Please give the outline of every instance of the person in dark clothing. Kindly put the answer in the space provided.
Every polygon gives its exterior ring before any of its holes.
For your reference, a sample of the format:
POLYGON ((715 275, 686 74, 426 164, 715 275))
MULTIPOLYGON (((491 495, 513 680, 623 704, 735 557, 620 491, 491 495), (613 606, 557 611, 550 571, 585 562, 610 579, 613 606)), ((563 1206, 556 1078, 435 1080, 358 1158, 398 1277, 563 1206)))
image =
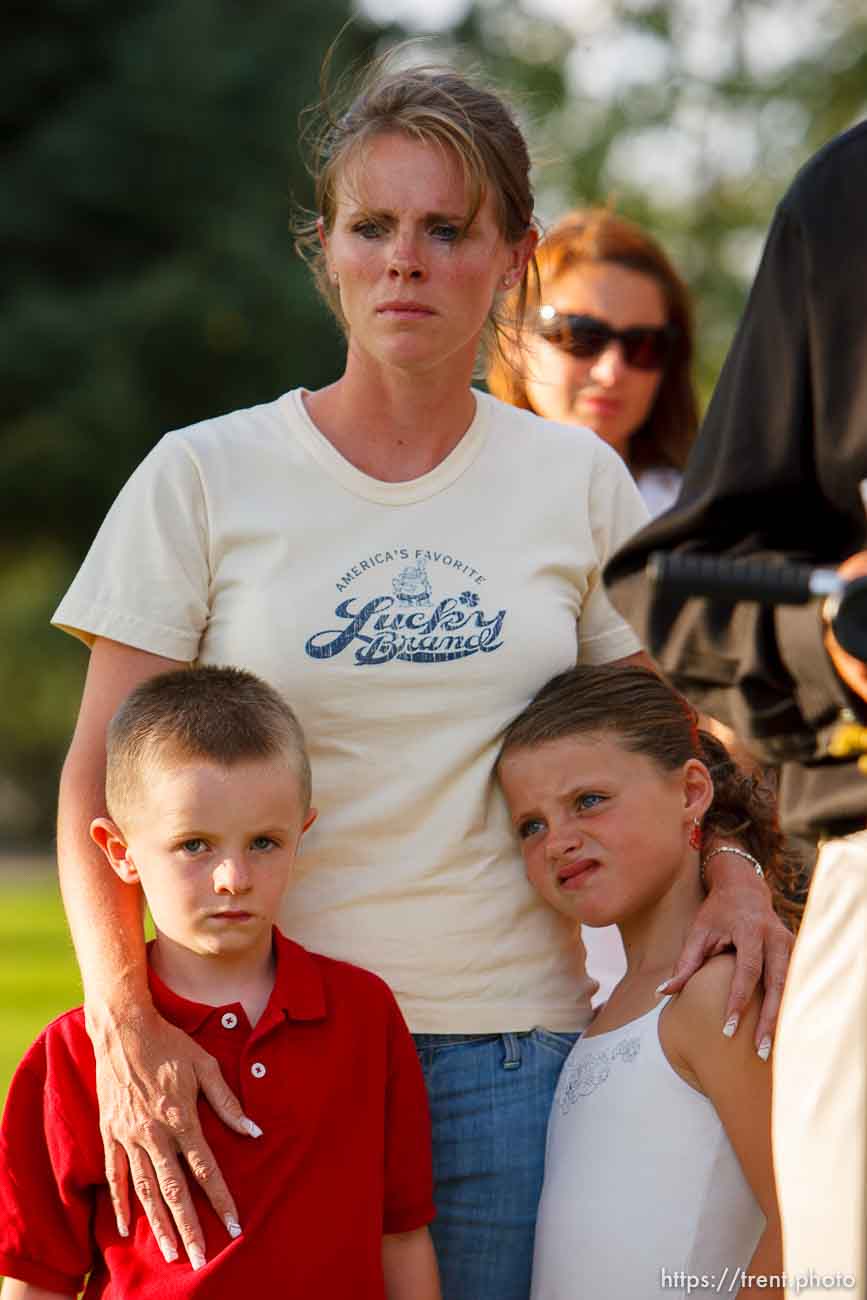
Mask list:
POLYGON ((831 759, 828 740, 844 709, 867 721, 867 670, 844 657, 823 621, 819 601, 800 607, 719 604, 696 597, 684 602, 654 593, 643 573, 649 554, 657 549, 714 553, 733 558, 765 558, 839 567, 847 577, 867 571, 867 518, 860 488, 867 475, 867 219, 867 121, 832 140, 803 167, 778 206, 753 288, 687 468, 679 498, 670 510, 647 526, 611 560, 604 575, 613 604, 629 619, 666 674, 701 710, 730 724, 758 757, 780 766, 780 809, 783 828, 798 840, 810 866, 817 841, 864 827, 867 785, 854 760, 831 759))

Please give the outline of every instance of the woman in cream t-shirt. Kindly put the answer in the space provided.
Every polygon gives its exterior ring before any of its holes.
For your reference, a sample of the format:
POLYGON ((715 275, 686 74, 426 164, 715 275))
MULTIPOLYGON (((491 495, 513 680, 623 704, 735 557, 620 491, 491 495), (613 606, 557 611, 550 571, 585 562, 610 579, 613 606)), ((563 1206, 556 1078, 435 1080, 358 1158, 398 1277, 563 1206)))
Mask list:
MULTIPOLYGON (((601 586, 602 565, 645 518, 640 499, 619 457, 592 435, 542 422, 469 387, 480 340, 506 292, 523 279, 535 242, 526 147, 502 102, 450 71, 374 66, 346 112, 328 115, 316 185, 320 216, 308 229, 317 282, 348 334, 347 368, 336 382, 168 434, 122 490, 54 620, 93 647, 81 713, 62 781, 59 848, 63 889, 85 985, 108 1155, 120 1213, 126 1188, 124 1149, 156 1230, 173 1235, 167 1200, 184 1245, 202 1243, 187 1197, 183 1161, 191 1163, 221 1217, 236 1208, 200 1134, 193 1104, 200 1085, 220 1116, 243 1132, 245 1121, 208 1058, 155 1015, 146 993, 140 917, 88 852, 86 828, 101 808, 105 725, 121 698, 140 680, 182 662, 227 662, 259 673, 282 691, 307 727, 319 817, 282 917, 287 933, 314 948, 372 968, 390 982, 417 1037, 432 1107, 438 1214, 434 1229, 446 1298, 526 1300, 548 1107, 560 1065, 589 1013, 588 990, 571 932, 530 893, 492 771, 500 731, 546 679, 575 662, 642 658, 635 636, 612 609, 601 586)), ((743 912, 765 911, 764 899, 746 883, 743 912)), ((727 933, 739 918, 729 914, 714 923, 727 933)))

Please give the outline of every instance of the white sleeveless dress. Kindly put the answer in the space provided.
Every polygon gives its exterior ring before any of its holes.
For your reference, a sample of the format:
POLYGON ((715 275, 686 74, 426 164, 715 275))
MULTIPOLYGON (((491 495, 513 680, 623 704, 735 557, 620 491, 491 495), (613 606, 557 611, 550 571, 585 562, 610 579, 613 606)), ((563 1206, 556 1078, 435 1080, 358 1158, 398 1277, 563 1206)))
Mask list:
POLYGON ((531 1300, 644 1300, 661 1294, 673 1300, 688 1295, 735 1293, 764 1227, 765 1220, 711 1102, 681 1079, 666 1059, 658 1038, 659 1017, 669 998, 649 1013, 614 1030, 578 1041, 563 1066, 549 1122, 544 1183, 537 1224, 531 1300))

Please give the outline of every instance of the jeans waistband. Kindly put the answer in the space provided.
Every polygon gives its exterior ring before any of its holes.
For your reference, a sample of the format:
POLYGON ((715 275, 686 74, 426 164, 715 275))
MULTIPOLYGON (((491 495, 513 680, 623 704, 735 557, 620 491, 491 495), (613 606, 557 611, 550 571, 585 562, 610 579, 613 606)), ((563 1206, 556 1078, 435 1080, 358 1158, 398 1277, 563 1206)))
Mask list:
MULTIPOLYGON (((475 1043, 498 1040, 503 1037, 503 1033, 455 1034, 419 1033, 412 1035, 417 1047, 437 1047, 454 1045, 464 1043, 475 1043)), ((523 1031, 515 1036, 526 1036, 532 1031, 523 1031)))

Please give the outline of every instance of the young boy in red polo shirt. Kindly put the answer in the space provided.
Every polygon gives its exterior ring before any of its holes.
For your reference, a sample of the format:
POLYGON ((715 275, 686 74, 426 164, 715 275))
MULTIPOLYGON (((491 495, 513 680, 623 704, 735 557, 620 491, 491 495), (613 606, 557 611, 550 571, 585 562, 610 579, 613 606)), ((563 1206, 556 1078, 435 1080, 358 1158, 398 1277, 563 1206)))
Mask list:
POLYGON ((0 1131, 0 1270, 3 1300, 44 1300, 85 1290, 85 1297, 181 1298, 279 1295, 311 1300, 440 1300, 436 1265, 426 1225, 433 1216, 429 1121, 424 1085, 411 1038, 387 986, 370 972, 305 951, 272 926, 303 833, 315 818, 310 806, 310 771, 300 725, 276 691, 236 669, 201 668, 157 676, 133 691, 109 727, 107 797, 110 818, 96 819, 90 831, 119 877, 143 887, 157 931, 149 950, 149 978, 156 1007, 216 1057, 226 1079, 263 1131, 254 1141, 228 1130, 202 1101, 202 1127, 238 1203, 240 1223, 222 1223, 196 1187, 193 1196, 205 1236, 205 1259, 192 1264, 164 1241, 162 1254, 141 1206, 134 1207, 126 1238, 118 1232, 105 1178, 95 1087, 94 1059, 80 1008, 53 1021, 33 1045, 13 1078, 0 1131))

